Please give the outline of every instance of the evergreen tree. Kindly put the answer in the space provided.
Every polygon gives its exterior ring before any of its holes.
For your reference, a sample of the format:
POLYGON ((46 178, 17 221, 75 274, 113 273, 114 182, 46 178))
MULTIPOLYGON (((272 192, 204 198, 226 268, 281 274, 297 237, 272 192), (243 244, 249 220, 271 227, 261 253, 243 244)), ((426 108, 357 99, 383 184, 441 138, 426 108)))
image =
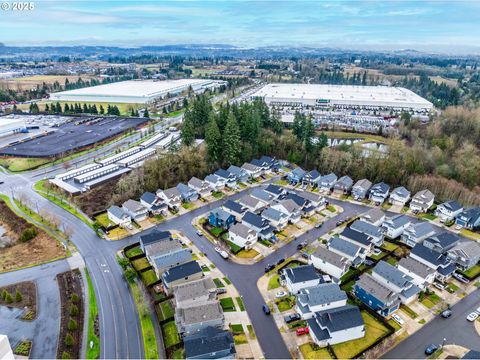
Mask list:
POLYGON ((72 304, 70 308, 70 314, 71 316, 75 316, 77 315, 79 310, 78 309, 77 305, 73 304, 72 304))
POLYGON ((221 140, 222 142, 221 134, 216 121, 215 116, 211 116, 210 120, 206 128, 205 133, 205 140, 207 147, 208 156, 213 162, 217 162, 221 160, 221 140))
POLYGON ((224 161, 225 161, 227 165, 235 164, 239 161, 241 152, 241 145, 240 130, 237 122, 234 116, 230 115, 227 122, 224 133, 223 138, 224 161))
POLYGON ((149 109, 145 109, 144 114, 144 118, 149 118, 150 116, 148 110, 149 109))
POLYGON ((99 109, 99 113, 103 115, 105 113, 105 109, 104 109, 103 105, 100 105, 99 109))
POLYGON ((131 110, 131 114, 130 112, 131 117, 135 117, 135 111, 132 107, 131 110))
POLYGON ((184 118, 183 126, 181 132, 182 139, 182 143, 187 146, 188 146, 192 145, 195 139, 195 130, 194 125, 190 116, 184 118))
POLYGON ((92 114, 98 114, 98 110, 97 109, 96 104, 93 104, 91 110, 92 114))
POLYGON ((67 325, 68 330, 76 330, 78 326, 77 321, 74 319, 70 317, 69 321, 67 325))
POLYGON ((73 346, 74 342, 74 339, 72 335, 70 334, 72 333, 67 333, 66 337, 65 338, 65 344, 68 348, 69 347, 73 346))
POLYGON ((65 113, 69 113, 70 112, 70 108, 68 104, 66 103, 64 106, 64 111, 65 113))
POLYGON ((45 112, 49 112, 50 111, 49 106, 47 103, 45 106, 45 112))
POLYGON ((89 111, 88 107, 86 103, 84 103, 83 106, 83 113, 89 113, 89 111))
POLYGON ((21 293, 17 288, 16 290, 15 297, 15 301, 17 302, 21 302, 23 298, 22 294, 21 293))
POLYGON ((11 294, 8 291, 7 293, 4 300, 5 300, 6 303, 9 304, 13 303, 13 299, 11 294))

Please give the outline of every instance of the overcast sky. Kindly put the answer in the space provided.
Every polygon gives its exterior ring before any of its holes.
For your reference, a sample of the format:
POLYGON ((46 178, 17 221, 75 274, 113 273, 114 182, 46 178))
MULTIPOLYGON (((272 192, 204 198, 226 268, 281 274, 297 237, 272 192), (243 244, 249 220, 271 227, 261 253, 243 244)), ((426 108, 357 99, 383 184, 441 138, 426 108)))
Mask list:
POLYGON ((480 0, 464 1, 379 1, 320 1, 284 1, 280 0, 264 1, 70 1, 37 1, 33 11, 22 11, 0 10, 0 41, 8 45, 108 45, 131 46, 189 43, 218 43, 249 47, 268 46, 295 46, 334 47, 364 49, 401 49, 408 48, 456 53, 474 52, 480 54, 480 0))

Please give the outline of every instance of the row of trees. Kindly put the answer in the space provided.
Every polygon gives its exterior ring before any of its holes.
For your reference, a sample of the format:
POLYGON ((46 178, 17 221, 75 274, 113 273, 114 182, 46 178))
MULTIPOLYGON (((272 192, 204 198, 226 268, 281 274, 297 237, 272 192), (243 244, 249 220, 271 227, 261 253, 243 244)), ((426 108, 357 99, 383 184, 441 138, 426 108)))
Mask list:
MULTIPOLYGON (((104 114, 120 116, 120 110, 116 105, 112 105, 108 104, 106 111, 102 104, 100 104, 98 109, 96 104, 88 104, 84 103, 83 106, 79 103, 71 104, 65 103, 63 109, 59 102, 52 104, 45 104, 45 112, 52 114, 77 114, 81 113, 92 114, 104 114)), ((32 104, 30 107, 30 113, 39 113, 38 105, 32 104)))

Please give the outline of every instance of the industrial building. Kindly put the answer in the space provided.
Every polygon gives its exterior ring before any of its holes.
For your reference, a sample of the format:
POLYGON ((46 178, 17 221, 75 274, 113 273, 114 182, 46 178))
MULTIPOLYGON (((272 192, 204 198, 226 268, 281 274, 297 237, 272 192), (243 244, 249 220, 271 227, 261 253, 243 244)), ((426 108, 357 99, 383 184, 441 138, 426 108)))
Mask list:
POLYGON ((176 95, 188 90, 190 87, 194 92, 199 93, 217 88, 227 83, 224 81, 205 79, 180 79, 178 80, 166 80, 162 81, 148 80, 133 80, 120 82, 54 93, 50 93, 50 99, 54 101, 98 102, 117 103, 131 103, 146 104, 167 97, 167 95, 176 95))
POLYGON ((252 94, 250 98, 263 98, 268 105, 281 107, 302 108, 329 109, 365 109, 369 110, 378 109, 398 111, 407 110, 412 110, 418 112, 427 112, 433 108, 433 104, 408 89, 398 87, 378 86, 329 85, 319 84, 302 84, 277 83, 266 85, 252 94))
POLYGON ((3 116, 1 117, 0 118, 0 137, 6 136, 18 133, 23 133, 27 132, 27 129, 26 124, 24 119, 20 118, 14 118, 3 116))

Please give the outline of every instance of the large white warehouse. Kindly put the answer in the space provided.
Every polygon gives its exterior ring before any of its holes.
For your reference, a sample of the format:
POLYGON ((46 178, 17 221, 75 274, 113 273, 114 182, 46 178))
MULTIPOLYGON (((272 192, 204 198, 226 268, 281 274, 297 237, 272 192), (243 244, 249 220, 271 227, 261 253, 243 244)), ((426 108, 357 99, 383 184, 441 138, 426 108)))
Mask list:
POLYGON ((331 107, 336 108, 373 108, 410 109, 418 111, 427 111, 433 108, 433 104, 408 89, 398 87, 378 86, 329 85, 317 84, 302 84, 277 83, 266 85, 251 95, 252 98, 260 97, 264 99, 267 104, 271 105, 301 107, 307 106, 325 108, 331 107))
POLYGON ((158 99, 164 98, 167 94, 175 95, 187 90, 191 87, 196 92, 202 92, 208 89, 214 89, 226 83, 224 81, 220 81, 205 79, 181 79, 177 80, 166 80, 162 81, 150 80, 133 80, 114 83, 79 89, 60 92, 50 94, 50 99, 56 101, 93 102, 122 103, 148 103, 158 99))

